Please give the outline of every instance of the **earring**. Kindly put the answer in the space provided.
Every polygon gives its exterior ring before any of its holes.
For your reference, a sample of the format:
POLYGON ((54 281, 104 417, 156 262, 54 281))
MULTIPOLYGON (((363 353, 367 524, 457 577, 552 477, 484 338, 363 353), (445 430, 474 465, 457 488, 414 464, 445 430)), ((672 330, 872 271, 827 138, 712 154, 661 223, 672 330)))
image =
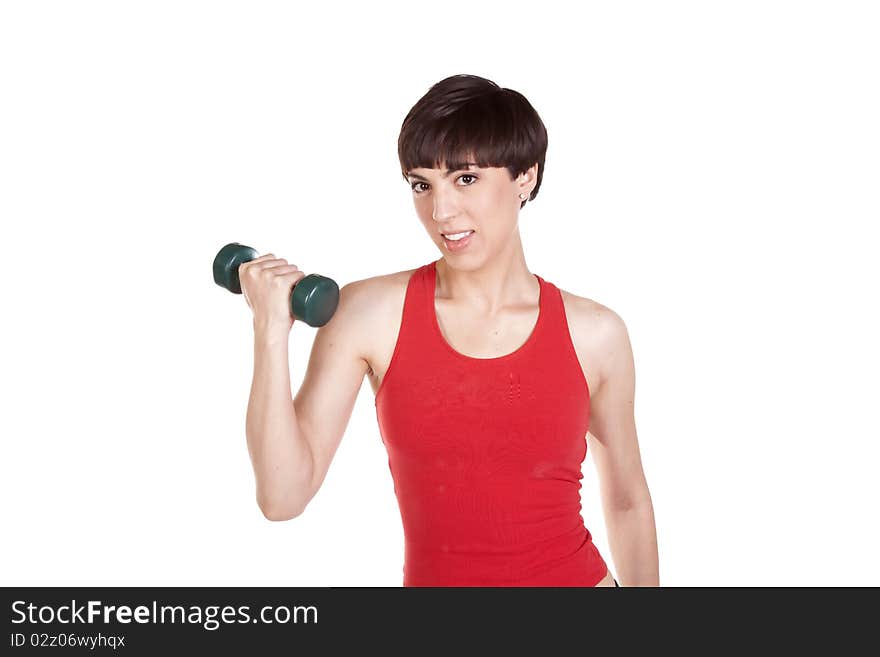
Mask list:
POLYGON ((525 193, 522 193, 518 195, 521 200, 525 200, 527 197, 527 195, 525 193))

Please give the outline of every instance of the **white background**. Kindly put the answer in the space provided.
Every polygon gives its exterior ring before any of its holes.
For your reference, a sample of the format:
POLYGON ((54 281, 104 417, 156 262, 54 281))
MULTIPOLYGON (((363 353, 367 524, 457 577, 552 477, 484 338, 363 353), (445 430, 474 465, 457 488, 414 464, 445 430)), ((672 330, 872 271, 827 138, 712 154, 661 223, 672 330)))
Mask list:
MULTIPOLYGON (((880 22, 873 2, 505 2, 352 4, 154 1, 150 2, 5 2, 0 7, 0 213, 4 240, 2 334, 1 582, 5 585, 226 585, 401 586, 403 531, 367 380, 323 487, 302 516, 288 522, 268 522, 258 509, 243 428, 253 365, 251 314, 243 299, 215 286, 208 268, 221 245, 237 240, 343 283, 422 265, 441 256, 419 223, 395 153, 400 124, 409 109, 435 82, 457 72, 480 75, 525 94, 547 125, 549 141, 543 186, 519 217, 529 269, 558 286, 614 308, 627 323, 636 357, 636 425, 657 522, 661 585, 880 585, 877 513, 878 240, 880 161, 880 22)), ((584 462, 583 517, 613 571, 592 458, 584 462)), ((291 335, 291 377, 298 390, 316 329, 297 321, 291 335)))

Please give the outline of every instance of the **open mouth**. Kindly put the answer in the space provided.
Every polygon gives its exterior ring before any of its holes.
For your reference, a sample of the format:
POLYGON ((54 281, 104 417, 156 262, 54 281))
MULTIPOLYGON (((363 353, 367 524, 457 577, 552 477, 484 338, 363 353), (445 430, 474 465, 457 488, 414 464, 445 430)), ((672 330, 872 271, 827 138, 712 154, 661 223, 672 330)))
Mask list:
POLYGON ((471 230, 464 233, 455 234, 450 237, 459 238, 457 239, 452 239, 446 235, 442 235, 446 248, 451 252, 457 252, 467 247, 470 242, 475 231, 471 230))

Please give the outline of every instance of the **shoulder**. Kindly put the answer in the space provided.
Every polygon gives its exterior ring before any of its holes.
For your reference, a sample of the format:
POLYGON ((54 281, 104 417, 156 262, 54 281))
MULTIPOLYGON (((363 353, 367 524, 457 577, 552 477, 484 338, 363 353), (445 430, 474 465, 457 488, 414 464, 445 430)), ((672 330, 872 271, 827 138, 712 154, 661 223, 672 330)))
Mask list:
POLYGON ((571 336, 576 350, 584 362, 598 366, 600 378, 604 380, 608 374, 611 359, 629 342, 626 325, 622 317, 613 309, 591 298, 580 296, 559 288, 562 297, 571 336))
POLYGON ((613 309, 593 299, 576 295, 559 287, 564 304, 567 316, 570 322, 573 321, 578 324, 578 328, 595 335, 605 335, 617 333, 626 328, 621 316, 613 309))
POLYGON ((417 268, 373 276, 349 282, 340 289, 340 299, 338 312, 342 311, 345 326, 356 336, 362 357, 372 363, 378 346, 382 344, 394 323, 395 317, 399 324, 408 283, 417 268))
POLYGON ((399 298, 401 302, 410 278, 416 270, 415 268, 370 277, 353 281, 346 284, 340 289, 340 298, 345 296, 350 300, 350 304, 364 311, 371 309, 385 309, 389 305, 393 305, 399 298))

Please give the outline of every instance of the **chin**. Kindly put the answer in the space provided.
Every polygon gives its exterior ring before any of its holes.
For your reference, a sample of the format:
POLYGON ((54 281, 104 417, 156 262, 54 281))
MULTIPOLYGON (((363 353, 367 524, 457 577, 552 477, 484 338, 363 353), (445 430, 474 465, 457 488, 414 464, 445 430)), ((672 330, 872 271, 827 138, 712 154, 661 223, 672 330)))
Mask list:
POLYGON ((443 253, 442 258, 445 267, 451 270, 462 272, 467 272, 478 271, 483 267, 484 263, 482 259, 478 260, 474 258, 467 258, 465 263, 463 259, 458 257, 454 258, 449 258, 449 254, 443 253))

